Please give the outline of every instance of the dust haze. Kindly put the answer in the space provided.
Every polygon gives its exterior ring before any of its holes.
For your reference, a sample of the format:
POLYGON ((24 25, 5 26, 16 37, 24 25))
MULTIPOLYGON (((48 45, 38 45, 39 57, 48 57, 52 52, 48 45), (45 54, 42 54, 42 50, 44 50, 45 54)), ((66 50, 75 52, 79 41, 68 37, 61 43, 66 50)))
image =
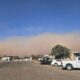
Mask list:
POLYGON ((24 56, 31 55, 46 54, 50 54, 51 50, 54 46, 58 44, 61 45, 65 46, 71 49, 71 51, 78 52, 80 51, 80 33, 73 33, 61 34, 49 33, 45 33, 43 34, 38 35, 34 36, 28 37, 24 36, 26 37, 21 36, 23 37, 19 36, 21 37, 17 36, 12 38, 8 38, 2 41, 0 41, 0 55, 4 55, 17 56, 24 56))

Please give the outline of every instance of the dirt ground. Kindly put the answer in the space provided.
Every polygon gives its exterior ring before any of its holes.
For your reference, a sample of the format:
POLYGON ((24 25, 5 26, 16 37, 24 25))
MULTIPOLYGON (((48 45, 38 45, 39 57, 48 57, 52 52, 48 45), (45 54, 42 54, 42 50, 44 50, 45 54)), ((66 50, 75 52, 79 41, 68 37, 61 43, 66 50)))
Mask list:
POLYGON ((80 71, 78 70, 66 71, 68 70, 62 70, 62 69, 58 67, 54 67, 50 65, 40 65, 39 62, 33 61, 31 62, 8 62, 4 63, 0 62, 0 80, 80 80, 80 71))

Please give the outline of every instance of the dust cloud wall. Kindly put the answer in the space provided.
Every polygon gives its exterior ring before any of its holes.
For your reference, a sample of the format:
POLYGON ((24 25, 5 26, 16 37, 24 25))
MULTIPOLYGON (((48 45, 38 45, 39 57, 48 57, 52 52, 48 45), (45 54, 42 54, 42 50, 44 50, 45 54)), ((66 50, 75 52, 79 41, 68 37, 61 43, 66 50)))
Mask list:
POLYGON ((45 33, 43 34, 38 35, 29 37, 24 36, 26 37, 20 36, 21 37, 17 36, 12 38, 8 38, 2 41, 0 41, 0 55, 4 55, 17 56, 26 56, 33 55, 44 54, 42 55, 46 54, 50 54, 51 53, 51 49, 56 45, 58 44, 61 45, 68 47, 70 49, 72 50, 70 51, 79 52, 80 52, 80 33, 74 33, 60 34, 49 33, 45 33))

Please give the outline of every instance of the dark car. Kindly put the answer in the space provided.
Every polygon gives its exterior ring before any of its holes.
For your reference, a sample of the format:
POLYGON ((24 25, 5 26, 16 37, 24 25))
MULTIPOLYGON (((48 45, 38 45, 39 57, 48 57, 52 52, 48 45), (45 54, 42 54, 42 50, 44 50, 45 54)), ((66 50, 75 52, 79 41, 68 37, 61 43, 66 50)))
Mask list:
POLYGON ((49 64, 47 65, 51 64, 52 60, 50 58, 46 57, 45 57, 40 61, 42 65, 43 64, 49 64))

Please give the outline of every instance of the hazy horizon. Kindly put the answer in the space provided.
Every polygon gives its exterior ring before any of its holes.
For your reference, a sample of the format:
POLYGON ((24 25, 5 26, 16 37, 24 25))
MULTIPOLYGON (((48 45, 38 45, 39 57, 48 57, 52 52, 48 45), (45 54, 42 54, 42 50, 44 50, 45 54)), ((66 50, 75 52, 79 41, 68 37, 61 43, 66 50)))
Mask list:
POLYGON ((71 49, 72 53, 73 51, 76 52, 80 52, 80 36, 79 38, 80 33, 74 33, 60 34, 49 33, 45 33, 43 34, 30 37, 25 37, 27 36, 23 37, 24 36, 20 37, 16 37, 10 38, 0 42, 0 55, 5 55, 20 56, 24 56, 33 55, 44 54, 42 55, 46 54, 50 54, 51 50, 54 46, 58 44, 61 45, 62 45, 70 49, 71 49))

